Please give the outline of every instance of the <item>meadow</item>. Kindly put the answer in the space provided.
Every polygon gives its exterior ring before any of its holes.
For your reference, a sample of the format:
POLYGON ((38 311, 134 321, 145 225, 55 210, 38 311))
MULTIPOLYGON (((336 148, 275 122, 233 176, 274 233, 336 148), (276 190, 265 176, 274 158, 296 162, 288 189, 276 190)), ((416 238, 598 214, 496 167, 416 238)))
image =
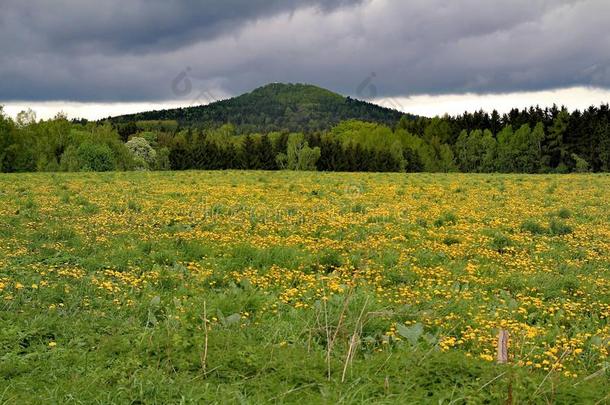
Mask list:
POLYGON ((0 174, 0 404, 27 403, 365 403, 579 403, 602 404, 610 402, 610 325, 610 175, 527 175, 322 173, 238 171, 195 172, 173 172, 0 174), (498 331, 510 332, 508 363, 495 362, 498 331))

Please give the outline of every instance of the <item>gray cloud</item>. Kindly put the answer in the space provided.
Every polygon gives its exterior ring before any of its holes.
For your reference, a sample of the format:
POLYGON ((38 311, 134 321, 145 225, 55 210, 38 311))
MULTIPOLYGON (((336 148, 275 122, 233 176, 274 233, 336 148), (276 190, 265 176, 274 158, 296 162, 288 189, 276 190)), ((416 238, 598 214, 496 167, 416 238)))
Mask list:
POLYGON ((93 1, 65 0, 30 0, 26 2, 19 0, 4 0, 2 23, 6 27, 5 34, 12 34, 9 42, 20 48, 24 45, 33 45, 35 50, 71 51, 77 54, 84 52, 94 52, 111 53, 116 52, 139 53, 164 51, 174 47, 181 47, 196 41, 206 40, 223 33, 238 30, 244 22, 270 16, 280 12, 293 11, 306 6, 316 6, 323 10, 328 10, 358 2, 345 0, 192 0, 132 0, 127 2, 118 0, 93 1))
POLYGON ((485 93, 548 89, 578 85, 610 87, 610 31, 605 18, 610 14, 610 3, 604 0, 514 0, 510 2, 486 0, 390 0, 336 1, 256 0, 195 1, 137 0, 126 2, 111 0, 100 2, 60 0, 4 0, 0 17, 0 100, 31 100, 124 101, 165 100, 178 98, 170 84, 182 72, 186 72, 195 89, 183 97, 193 97, 202 89, 218 94, 237 94, 272 81, 309 82, 355 96, 360 85, 374 71, 373 83, 378 96, 474 92, 485 93))

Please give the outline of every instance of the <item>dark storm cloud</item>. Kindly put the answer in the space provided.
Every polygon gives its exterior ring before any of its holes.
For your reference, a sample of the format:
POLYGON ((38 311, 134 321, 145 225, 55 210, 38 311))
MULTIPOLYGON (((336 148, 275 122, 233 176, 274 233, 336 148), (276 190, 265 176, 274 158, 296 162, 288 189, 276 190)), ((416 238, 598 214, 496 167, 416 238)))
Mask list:
POLYGON ((0 99, 104 101, 157 100, 195 97, 203 91, 237 94, 272 81, 310 82, 347 94, 364 97, 436 93, 484 93, 547 89, 578 85, 610 87, 610 29, 606 20, 610 12, 610 2, 603 0, 514 0, 510 2, 483 0, 374 0, 352 1, 242 0, 208 1, 134 0, 130 1, 4 0, 0 6, 0 99), (187 76, 193 87, 192 92, 177 92, 172 83, 176 77, 187 76))
POLYGON ((345 0, 154 0, 105 0, 101 1, 63 0, 4 0, 2 24, 17 30, 13 34, 18 43, 29 44, 38 49, 85 51, 112 52, 146 52, 163 51, 169 47, 184 46, 196 41, 209 39, 221 33, 237 29, 246 21, 270 16, 280 12, 291 11, 307 6, 318 6, 324 11, 356 2, 345 0), (35 43, 29 43, 30 39, 37 39, 35 43))

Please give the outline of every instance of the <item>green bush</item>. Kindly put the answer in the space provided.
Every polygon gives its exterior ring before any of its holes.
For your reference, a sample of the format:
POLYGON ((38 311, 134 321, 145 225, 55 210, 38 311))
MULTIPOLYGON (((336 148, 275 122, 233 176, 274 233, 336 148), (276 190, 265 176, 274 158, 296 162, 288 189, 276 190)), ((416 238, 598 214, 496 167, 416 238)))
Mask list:
POLYGON ((154 169, 162 171, 171 170, 170 160, 169 157, 170 151, 167 147, 163 147, 157 151, 156 155, 156 159, 154 163, 154 169))
POLYGON ((76 146, 70 145, 64 152, 61 157, 60 162, 60 171, 74 172, 80 170, 80 163, 78 154, 76 146))
POLYGON ((96 172, 111 171, 115 169, 116 165, 112 150, 106 144, 100 144, 89 141, 84 141, 78 148, 76 152, 80 165, 81 170, 86 171, 94 171, 96 172))
POLYGON ((125 144, 125 145, 132 155, 136 165, 136 169, 143 170, 147 170, 154 167, 156 163, 157 159, 157 154, 146 139, 142 137, 134 137, 125 144))
MULTIPOLYGON (((315 147, 313 148, 309 147, 308 143, 301 134, 291 134, 288 141, 285 162, 285 167, 290 170, 305 171, 316 171, 316 164, 321 155, 321 151, 319 147, 315 147)), ((279 155, 278 165, 284 161, 282 154, 279 155)))
POLYGON ((575 167, 574 171, 577 173, 585 173, 589 171, 589 167, 590 167, 589 163, 576 154, 573 153, 571 156, 575 163, 575 167))

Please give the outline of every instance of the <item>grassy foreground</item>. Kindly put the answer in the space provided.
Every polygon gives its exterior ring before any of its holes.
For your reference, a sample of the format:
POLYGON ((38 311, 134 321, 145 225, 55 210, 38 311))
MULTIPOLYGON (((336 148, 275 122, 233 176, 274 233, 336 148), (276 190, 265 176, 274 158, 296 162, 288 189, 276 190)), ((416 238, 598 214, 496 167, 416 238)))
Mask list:
POLYGON ((340 174, 277 172, 165 172, 147 173, 0 175, 0 403, 363 403, 501 403, 505 401, 543 403, 608 403, 610 330, 610 175, 529 176, 525 175, 340 174), (496 365, 496 341, 500 328, 510 332, 508 365, 496 365))

